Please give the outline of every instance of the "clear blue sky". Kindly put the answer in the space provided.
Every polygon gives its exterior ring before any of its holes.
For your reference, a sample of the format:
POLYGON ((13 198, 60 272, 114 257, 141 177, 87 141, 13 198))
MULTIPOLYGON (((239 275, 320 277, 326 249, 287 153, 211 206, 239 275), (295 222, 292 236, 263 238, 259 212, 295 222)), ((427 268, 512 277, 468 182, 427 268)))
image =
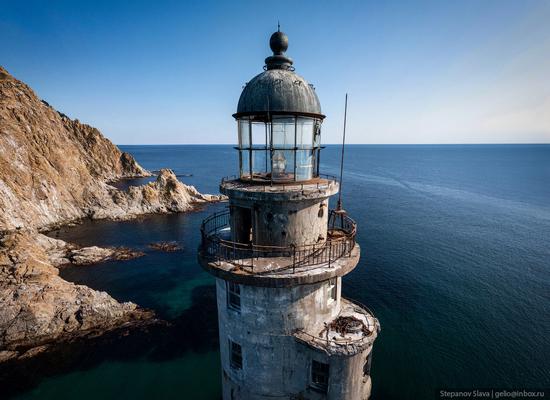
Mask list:
POLYGON ((288 54, 294 59, 297 72, 315 85, 327 118, 322 132, 325 144, 340 141, 344 94, 349 91, 349 143, 469 143, 550 142, 550 1, 514 0, 478 0, 413 2, 321 1, 236 1, 219 2, 197 1, 0 1, 0 65, 35 89, 37 94, 68 115, 97 127, 117 144, 188 143, 235 143, 236 127, 232 118, 243 84, 262 71, 263 59, 270 54, 268 40, 279 19, 290 40, 288 54))

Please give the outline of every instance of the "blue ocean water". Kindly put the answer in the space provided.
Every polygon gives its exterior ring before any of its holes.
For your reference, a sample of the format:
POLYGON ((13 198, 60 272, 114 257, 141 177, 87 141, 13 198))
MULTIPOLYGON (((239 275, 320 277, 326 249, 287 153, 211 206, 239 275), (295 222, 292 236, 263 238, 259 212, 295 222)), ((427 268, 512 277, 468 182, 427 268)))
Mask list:
MULTIPOLYGON (((357 221, 362 258, 357 268, 344 279, 343 294, 370 306, 380 320, 383 329, 375 345, 372 371, 374 399, 431 399, 443 388, 550 388, 550 145, 440 145, 388 146, 353 145, 347 147, 342 199, 349 215, 357 221)), ((122 245, 146 251, 145 258, 63 269, 63 278, 111 293, 117 300, 132 301, 154 310, 173 324, 141 334, 110 338, 68 348, 61 356, 9 372, 6 379, 21 399, 105 398, 220 399, 220 385, 213 280, 196 262, 200 221, 207 215, 226 206, 220 203, 188 214, 144 217, 131 222, 89 222, 51 234, 85 245, 122 245), (148 248, 149 242, 175 239, 184 246, 181 252, 163 253, 148 248)), ((217 193, 220 177, 236 173, 237 155, 231 146, 123 146, 147 169, 172 168, 186 182, 206 193, 217 193)), ((327 146, 322 155, 322 172, 338 174, 339 147, 327 146)))

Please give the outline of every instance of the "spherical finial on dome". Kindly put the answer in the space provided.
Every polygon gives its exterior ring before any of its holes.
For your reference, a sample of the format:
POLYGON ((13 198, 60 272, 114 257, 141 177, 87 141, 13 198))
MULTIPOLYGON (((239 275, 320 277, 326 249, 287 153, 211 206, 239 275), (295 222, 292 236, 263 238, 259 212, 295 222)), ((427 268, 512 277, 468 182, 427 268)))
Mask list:
POLYGON ((270 47, 273 52, 272 56, 265 58, 266 65, 264 68, 269 70, 272 69, 280 69, 293 70, 292 66, 293 62, 291 58, 287 57, 284 53, 288 48, 288 38, 286 34, 280 31, 280 25, 278 25, 278 31, 272 34, 270 38, 270 47))
POLYGON ((278 31, 274 33, 273 33, 270 39, 270 47, 274 54, 277 55, 282 55, 288 48, 288 39, 287 35, 282 32, 278 31))

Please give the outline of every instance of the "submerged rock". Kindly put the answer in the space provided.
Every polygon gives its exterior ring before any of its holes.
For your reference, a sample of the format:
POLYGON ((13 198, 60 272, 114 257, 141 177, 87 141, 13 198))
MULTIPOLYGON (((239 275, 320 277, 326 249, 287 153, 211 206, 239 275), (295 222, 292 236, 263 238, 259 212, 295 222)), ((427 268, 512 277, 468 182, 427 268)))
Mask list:
POLYGON ((182 248, 178 243, 174 241, 169 241, 171 242, 157 242, 151 243, 150 242, 149 247, 156 250, 168 252, 172 252, 182 250, 182 248))
POLYGON ((117 248, 113 248, 113 252, 110 258, 116 260, 129 260, 145 256, 145 253, 140 251, 135 250, 125 247, 115 247, 117 248))

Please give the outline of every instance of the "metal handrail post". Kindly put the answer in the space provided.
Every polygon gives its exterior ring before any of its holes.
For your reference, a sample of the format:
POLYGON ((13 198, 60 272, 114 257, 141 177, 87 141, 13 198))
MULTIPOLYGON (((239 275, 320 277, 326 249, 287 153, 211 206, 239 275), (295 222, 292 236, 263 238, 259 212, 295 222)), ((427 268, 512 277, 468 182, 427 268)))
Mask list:
POLYGON ((251 249, 251 267, 253 273, 254 270, 254 247, 253 243, 250 243, 251 249))
POLYGON ((295 245, 292 245, 293 249, 293 274, 295 273, 296 259, 296 249, 295 245))

